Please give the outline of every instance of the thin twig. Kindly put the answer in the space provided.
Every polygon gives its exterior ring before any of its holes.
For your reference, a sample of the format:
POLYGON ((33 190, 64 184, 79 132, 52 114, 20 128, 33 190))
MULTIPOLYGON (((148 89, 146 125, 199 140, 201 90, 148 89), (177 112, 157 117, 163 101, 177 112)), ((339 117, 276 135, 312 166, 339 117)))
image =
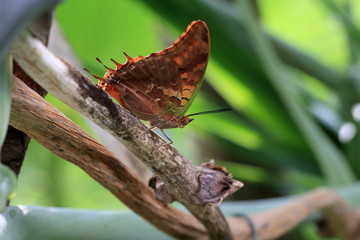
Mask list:
MULTIPOLYGON (((151 131, 146 132, 146 126, 128 112, 112 102, 110 98, 90 81, 73 68, 55 56, 42 44, 25 32, 14 44, 11 52, 21 67, 43 87, 59 99, 80 113, 93 121, 110 133, 122 143, 131 151, 158 176, 164 181, 172 193, 177 199, 180 202, 205 225, 212 239, 232 239, 231 233, 224 217, 217 206, 209 205, 202 206, 194 203, 204 202, 197 195, 201 186, 198 180, 198 173, 203 168, 194 165, 171 146, 161 146, 164 142, 158 135, 151 131)), ((243 185, 236 181, 233 181, 231 188, 237 189, 243 185)), ((217 170, 212 170, 215 174, 217 170)))

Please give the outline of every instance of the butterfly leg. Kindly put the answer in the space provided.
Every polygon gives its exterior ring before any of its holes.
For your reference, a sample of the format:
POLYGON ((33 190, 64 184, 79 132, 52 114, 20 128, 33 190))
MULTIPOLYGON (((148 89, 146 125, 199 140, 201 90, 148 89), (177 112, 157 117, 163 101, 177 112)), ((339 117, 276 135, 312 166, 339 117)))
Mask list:
POLYGON ((171 138, 162 130, 164 129, 160 129, 161 131, 169 142, 161 145, 162 146, 171 145, 173 142, 171 138))
POLYGON ((137 136, 138 137, 142 136, 143 134, 149 131, 154 130, 158 127, 157 126, 153 126, 149 128, 137 136))

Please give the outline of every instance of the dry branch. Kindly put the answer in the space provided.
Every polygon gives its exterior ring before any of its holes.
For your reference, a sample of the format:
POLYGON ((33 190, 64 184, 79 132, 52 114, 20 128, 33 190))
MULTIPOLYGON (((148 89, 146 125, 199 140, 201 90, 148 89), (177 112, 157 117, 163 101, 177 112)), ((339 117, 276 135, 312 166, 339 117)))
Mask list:
POLYGON ((48 103, 44 99, 15 77, 13 77, 12 107, 11 112, 10 124, 17 129, 21 130, 43 145, 55 154, 75 164, 113 193, 120 200, 135 212, 163 231, 177 238, 196 239, 206 236, 206 232, 202 225, 192 216, 179 211, 173 208, 165 206, 155 199, 154 193, 139 179, 118 159, 111 154, 105 147, 98 143, 83 130, 48 103))
MULTIPOLYGON (((158 176, 164 181, 173 194, 177 199, 180 202, 205 225, 212 239, 232 239, 231 233, 224 217, 217 207, 209 204, 202 206, 193 203, 205 202, 196 195, 200 192, 201 186, 198 180, 198 173, 202 171, 203 167, 195 166, 187 159, 170 146, 161 146, 164 142, 158 135, 151 131, 142 134, 147 129, 145 125, 126 111, 115 104, 111 100, 104 92, 94 86, 94 84, 70 66, 55 56, 40 42, 32 37, 28 33, 24 33, 15 43, 11 51, 14 57, 21 67, 45 89, 59 99, 83 115, 89 118, 111 134, 121 142, 158 176)), ((230 193, 243 185, 235 180, 228 186, 230 193)), ((217 170, 213 170, 215 175, 217 170)))
MULTIPOLYGON (((341 239, 348 240, 356 240, 360 239, 359 232, 357 228, 360 224, 360 222, 357 215, 348 208, 342 199, 338 196, 336 192, 330 189, 324 188, 312 191, 281 206, 276 208, 249 216, 255 227, 258 238, 258 240, 274 239, 278 238, 302 222, 314 212, 323 211, 327 219, 334 234, 341 239), (333 224, 335 223, 340 225, 333 224)), ((228 219, 232 231, 237 240, 250 240, 252 232, 244 218, 237 218, 233 217, 228 219)))

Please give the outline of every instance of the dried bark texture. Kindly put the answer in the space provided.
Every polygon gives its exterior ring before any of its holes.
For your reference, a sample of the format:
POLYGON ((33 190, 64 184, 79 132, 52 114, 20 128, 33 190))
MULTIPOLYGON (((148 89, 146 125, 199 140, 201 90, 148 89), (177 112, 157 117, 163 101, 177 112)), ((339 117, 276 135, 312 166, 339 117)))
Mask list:
POLYGON ((51 151, 64 159, 73 163, 79 167, 110 191, 125 204, 135 212, 163 231, 177 238, 188 239, 196 239, 206 237, 206 231, 202 226, 194 217, 162 204, 156 200, 153 192, 118 159, 111 154, 106 148, 98 143, 78 126, 49 104, 40 96, 33 91, 18 79, 14 76, 13 81, 13 86, 12 105, 10 123, 12 126, 24 132, 47 148, 51 151))
MULTIPOLYGON (((278 238, 299 224, 307 218, 313 213, 319 211, 323 211, 327 220, 330 224, 333 233, 341 239, 348 240, 356 240, 360 239, 359 231, 357 229, 360 223, 359 218, 353 211, 349 209, 340 197, 333 191, 329 189, 324 188, 312 191, 277 208, 259 213, 256 213, 249 216, 255 227, 258 239, 258 240, 273 239, 277 239, 278 238)), ((252 233, 249 225, 244 218, 237 218, 233 217, 228 219, 232 231, 237 240, 246 240, 251 239, 251 235, 252 233)))
MULTIPOLYGON (((30 139, 26 134, 10 126, 9 126, 5 140, 3 146, 1 150, 1 162, 9 167, 13 170, 16 175, 19 174, 30 139)), ((47 45, 51 24, 52 16, 52 12, 45 14, 29 26, 31 30, 41 42, 47 45)), ((13 65, 13 71, 16 76, 23 81, 30 87, 43 97, 45 96, 47 92, 29 76, 28 76, 14 60, 13 65)))
POLYGON ((224 217, 218 208, 210 205, 202 206, 193 203, 198 201, 197 192, 199 188, 196 176, 197 169, 189 160, 184 157, 171 146, 161 146, 164 142, 157 134, 151 131, 144 132, 148 129, 140 121, 123 109, 111 101, 107 94, 95 86, 92 82, 70 66, 49 52, 46 47, 27 33, 24 33, 13 46, 11 51, 14 57, 21 67, 43 87, 59 99, 96 123, 110 133, 122 143, 131 151, 158 176, 166 183, 171 191, 184 206, 205 225, 212 239, 232 239, 231 233, 224 217))
MULTIPOLYGON (((243 186, 241 182, 234 181, 232 177, 224 167, 218 167, 214 165, 216 161, 212 160, 208 163, 205 163, 198 167, 197 166, 198 170, 196 174, 199 188, 198 187, 197 194, 198 198, 193 200, 199 201, 195 204, 202 205, 211 204, 216 206, 220 205, 224 198, 243 186)), ((166 186, 164 182, 159 178, 155 176, 150 179, 149 184, 155 191, 157 199, 161 201, 165 204, 168 204, 176 200, 176 196, 172 194, 170 190, 166 186)))

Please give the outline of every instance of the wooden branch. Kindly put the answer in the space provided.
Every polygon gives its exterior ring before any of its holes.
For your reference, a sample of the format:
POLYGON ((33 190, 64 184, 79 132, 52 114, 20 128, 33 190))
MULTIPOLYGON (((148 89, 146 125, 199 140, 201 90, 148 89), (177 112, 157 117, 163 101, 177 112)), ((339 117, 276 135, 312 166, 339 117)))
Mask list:
MULTIPOLYGON (((307 218, 313 213, 319 211, 324 211, 328 221, 329 221, 334 234, 341 239, 350 240, 359 239, 360 237, 359 232, 357 228, 360 224, 359 218, 355 213, 350 210, 336 192, 330 189, 322 188, 310 192, 283 205, 283 206, 270 210, 259 213, 256 213, 249 216, 255 227, 258 239, 258 240, 273 239, 277 239, 278 238, 299 224, 307 218)), ((250 240, 252 232, 248 224, 244 218, 238 218, 232 217, 228 219, 232 231, 237 240, 250 240)))
MULTIPOLYGON (((144 133, 147 129, 145 125, 122 108, 112 102, 105 92, 95 87, 93 83, 67 64, 55 56, 42 44, 25 32, 15 43, 11 51, 14 57, 21 67, 43 87, 59 99, 96 123, 115 137, 130 150, 159 177, 163 180, 173 195, 180 202, 205 225, 212 239, 232 239, 231 233, 224 217, 217 206, 207 204, 203 206, 194 203, 206 203, 198 194, 202 189, 202 184, 199 180, 204 168, 200 166, 195 166, 187 159, 170 146, 161 146, 164 142, 157 134, 151 131, 144 133)), ((243 185, 234 179, 228 187, 228 194, 236 190, 243 185)), ((218 171, 212 170, 212 174, 216 175, 218 171)))
POLYGON ((44 99, 15 77, 13 77, 12 107, 11 112, 10 124, 14 127, 24 132, 54 153, 62 158, 75 164, 110 191, 125 204, 135 212, 163 231, 177 238, 196 239, 206 236, 206 232, 202 225, 192 216, 179 211, 171 207, 166 206, 157 201, 153 193, 149 187, 139 179, 118 159, 111 154, 105 147, 98 143, 83 130, 48 103, 44 99))

